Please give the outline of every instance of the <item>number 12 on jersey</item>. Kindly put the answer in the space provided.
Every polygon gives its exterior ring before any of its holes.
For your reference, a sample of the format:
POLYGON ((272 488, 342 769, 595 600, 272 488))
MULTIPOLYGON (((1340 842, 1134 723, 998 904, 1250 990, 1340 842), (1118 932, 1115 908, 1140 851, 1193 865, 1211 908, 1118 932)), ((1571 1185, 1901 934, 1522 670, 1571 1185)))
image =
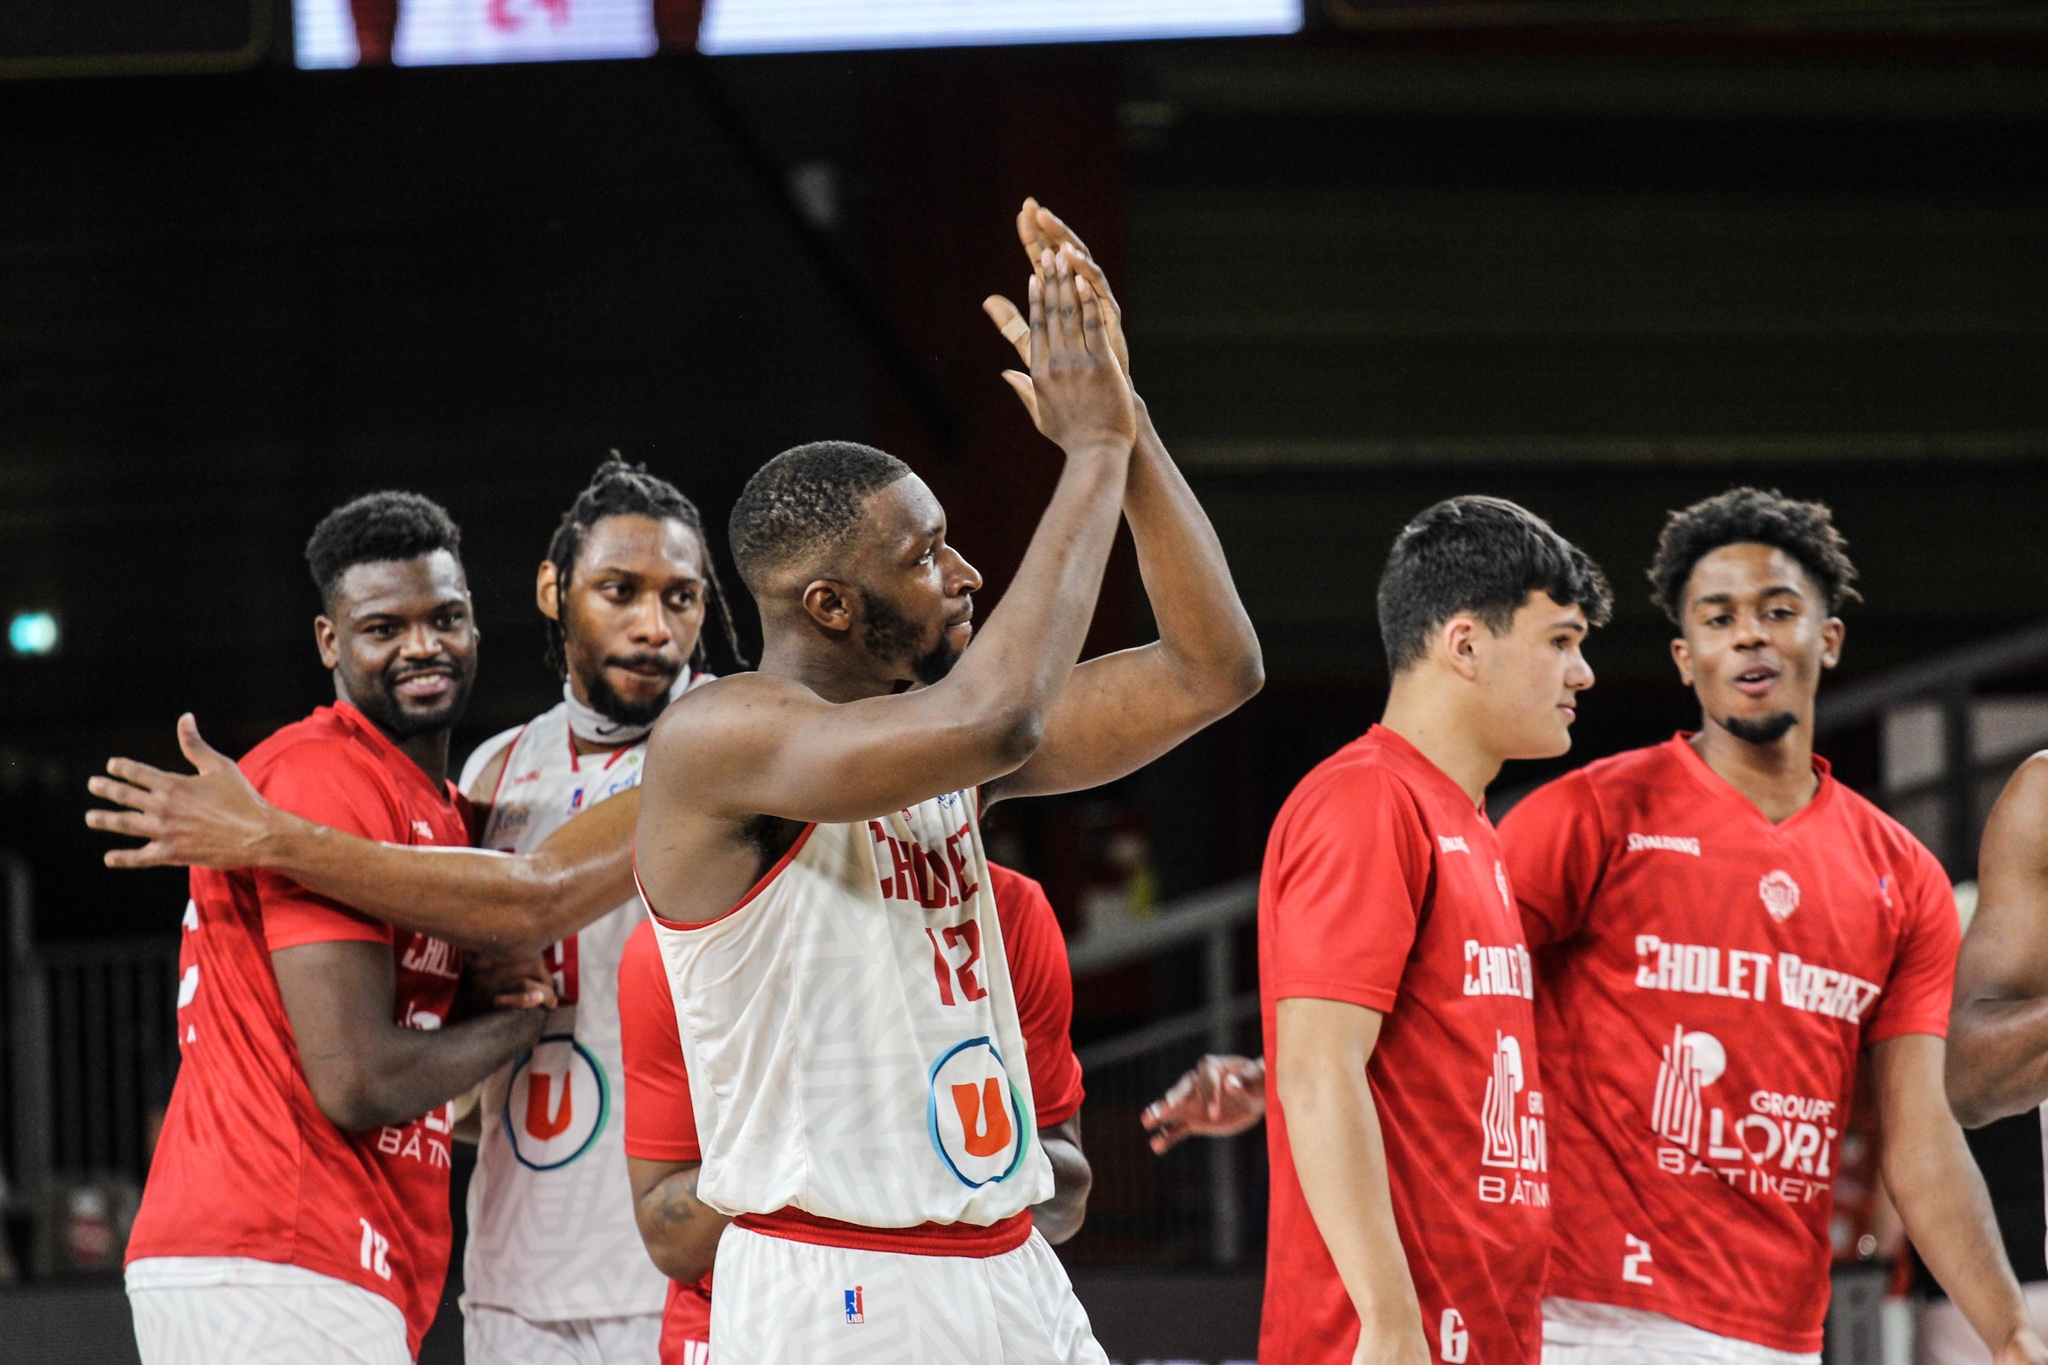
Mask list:
POLYGON ((968 1002, 978 1001, 989 994, 979 981, 975 971, 982 952, 979 922, 969 920, 939 929, 927 927, 925 932, 932 945, 934 973, 942 1005, 953 1006, 961 1003, 961 996, 968 1002), (956 962, 953 956, 956 950, 964 955, 956 962), (956 979, 960 990, 957 998, 954 986, 956 979))

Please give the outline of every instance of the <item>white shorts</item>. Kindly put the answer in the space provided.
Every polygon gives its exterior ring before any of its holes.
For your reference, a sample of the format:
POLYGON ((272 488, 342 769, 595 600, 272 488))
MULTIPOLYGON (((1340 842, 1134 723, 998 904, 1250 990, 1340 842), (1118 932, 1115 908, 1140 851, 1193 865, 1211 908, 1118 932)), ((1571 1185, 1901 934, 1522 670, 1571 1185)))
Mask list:
POLYGON ((726 1228, 717 1251, 711 1319, 711 1354, 719 1365, 1050 1365, 1108 1365, 1062 1265, 1036 1230, 1019 1248, 990 1258, 933 1256, 816 1246, 733 1227, 726 1228))
POLYGON ((127 1266, 126 1285, 142 1365, 391 1365, 412 1365, 405 1320, 395 1303, 360 1287, 301 1267, 237 1257, 162 1257, 140 1259, 127 1266))
MULTIPOLYGON (((1957 1307, 1947 1297, 1928 1301, 1920 1306, 1917 1320, 1915 1359, 1918 1365, 1990 1365, 1994 1357, 1957 1307)), ((2048 1282, 2035 1281, 2022 1285, 2030 1319, 2037 1325, 2048 1323, 2048 1282)))
POLYGON ((658 1313, 537 1323, 511 1311, 475 1304, 464 1312, 464 1348, 467 1365, 658 1365, 662 1315, 658 1313))
POLYGON ((1820 1365, 1821 1354, 1782 1351, 1756 1343, 1713 1333, 1661 1314, 1643 1310, 1553 1297, 1544 1299, 1542 1365, 1820 1365))

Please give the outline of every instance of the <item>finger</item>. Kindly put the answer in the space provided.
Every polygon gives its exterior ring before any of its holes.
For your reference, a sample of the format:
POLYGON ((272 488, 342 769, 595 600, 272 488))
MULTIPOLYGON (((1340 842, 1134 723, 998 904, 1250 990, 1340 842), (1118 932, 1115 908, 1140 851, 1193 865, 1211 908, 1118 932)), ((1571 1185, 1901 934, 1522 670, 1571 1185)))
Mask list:
POLYGON ((204 773, 214 771, 231 763, 227 757, 214 749, 201 736, 193 714, 188 712, 181 715, 177 723, 177 736, 182 753, 198 772, 204 773))
POLYGON ((1027 301, 1031 344, 1031 368, 1034 375, 1041 373, 1050 353, 1049 337, 1047 332, 1045 290, 1041 275, 1035 271, 1029 280, 1027 301))
POLYGON ((1012 388, 1026 408, 1028 414, 1035 427, 1040 422, 1035 387, 1029 376, 1014 370, 1006 370, 1001 373, 1003 378, 1012 388))
POLYGON ((1183 1125, 1174 1125, 1154 1133, 1150 1139, 1150 1145, 1156 1154, 1163 1154, 1175 1146, 1188 1135, 1188 1129, 1183 1125))
POLYGON ((1085 276, 1077 274, 1075 278, 1076 295, 1081 307, 1082 332, 1084 343, 1090 351, 1100 353, 1107 347, 1107 337, 1099 296, 1085 276))
POLYGON ((93 830, 153 840, 161 831, 160 822, 155 816, 129 811, 95 810, 86 811, 86 822, 93 830))
POLYGON ((1046 241, 1039 224, 1040 208, 1035 198, 1027 197, 1017 216, 1016 225, 1019 239, 1024 248, 1028 260, 1035 265, 1043 252, 1051 249, 1051 244, 1046 241))
POLYGON ((114 776, 136 786, 153 790, 169 785, 170 781, 175 775, 140 762, 122 757, 113 757, 107 761, 107 771, 114 776))
POLYGON ((1083 240, 1061 219, 1050 210, 1040 206, 1037 211, 1037 234, 1051 247, 1056 249, 1063 244, 1071 247, 1077 256, 1078 267, 1105 298, 1113 303, 1114 297, 1105 273, 1083 240))
POLYGON ((139 810, 150 810, 156 803, 156 794, 109 778, 95 776, 88 780, 88 789, 94 796, 139 810))
POLYGON ((144 869, 177 864, 162 857, 157 845, 152 843, 138 848, 108 850, 103 856, 105 866, 115 869, 144 869))
POLYGON ((1055 354, 1063 354, 1076 361, 1082 360, 1087 346, 1081 328, 1080 308, 1072 262, 1067 252, 1063 250, 1054 257, 1055 270, 1052 285, 1051 334, 1055 339, 1055 354))
POLYGON ((986 297, 982 305, 985 313, 999 329, 1004 338, 1016 348, 1026 365, 1030 362, 1029 324, 1010 300, 1000 294, 986 297))

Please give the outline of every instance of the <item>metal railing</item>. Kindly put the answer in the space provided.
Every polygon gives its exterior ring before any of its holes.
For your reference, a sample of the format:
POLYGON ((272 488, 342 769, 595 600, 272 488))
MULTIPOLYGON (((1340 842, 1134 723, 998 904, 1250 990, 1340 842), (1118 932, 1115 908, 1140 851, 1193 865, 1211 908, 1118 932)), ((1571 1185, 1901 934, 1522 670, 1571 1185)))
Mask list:
POLYGON ((1091 1154, 1129 1168, 1098 1172, 1097 1187, 1150 1191, 1150 1211, 1129 1220, 1138 1226, 1102 1228, 1123 1214, 1118 1208, 1090 1208, 1095 1239, 1113 1241, 1126 1259, 1173 1258, 1190 1232, 1199 1230, 1201 1259, 1226 1267, 1244 1259, 1247 1227, 1247 1154, 1237 1139, 1201 1143, 1156 1162, 1136 1139, 1136 1113, 1205 1052, 1231 1052, 1259 1045, 1246 1037, 1246 1024, 1259 1016, 1258 993, 1237 991, 1239 933, 1257 914, 1257 879, 1244 878, 1180 899, 1142 923, 1089 935, 1071 944, 1068 961, 1077 980, 1199 944, 1202 951, 1203 1006, 1078 1050, 1090 1094, 1088 1106, 1116 1129, 1105 1134, 1100 1123, 1089 1126, 1091 1154), (1198 1160, 1203 1169, 1199 1182, 1179 1179, 1198 1160))
POLYGON ((1938 853, 1952 878, 1959 881, 1975 876, 1977 845, 1985 810, 1980 809, 1979 788, 1983 780, 2008 772, 2033 744, 1987 754, 1977 753, 1976 710, 1984 683, 2048 663, 2048 620, 1991 639, 1952 649, 1821 695, 1814 724, 1817 738, 1882 720, 1894 708, 1927 700, 1939 704, 1942 720, 1942 758, 1938 773, 1924 780, 1886 788, 1881 800, 1893 809, 1918 796, 1938 791, 1942 813, 1938 853))
POLYGON ((0 852, 7 893, 6 965, 9 1174, 15 1200, 30 1208, 41 1206, 59 1178, 114 1178, 139 1182, 146 1170, 148 1113, 158 1103, 174 1056, 177 938, 155 937, 38 946, 34 936, 33 882, 25 859, 0 852))

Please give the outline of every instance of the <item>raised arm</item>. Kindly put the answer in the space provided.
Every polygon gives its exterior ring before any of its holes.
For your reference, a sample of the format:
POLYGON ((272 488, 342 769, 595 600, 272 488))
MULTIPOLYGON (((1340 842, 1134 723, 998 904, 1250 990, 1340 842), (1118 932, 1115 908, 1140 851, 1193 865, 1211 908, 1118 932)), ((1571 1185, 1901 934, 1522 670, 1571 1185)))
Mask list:
POLYGON ((88 811, 87 823, 95 829, 144 838, 143 847, 109 850, 104 857, 109 867, 134 868, 171 865, 266 868, 402 929, 431 934, 465 949, 514 956, 533 953, 591 923, 633 895, 631 848, 639 804, 638 791, 622 793, 574 817, 530 855, 507 855, 485 850, 402 846, 369 840, 305 820, 266 801, 229 759, 206 744, 189 713, 177 723, 180 746, 196 773, 173 774, 122 757, 108 761, 110 776, 90 779, 91 792, 130 809, 88 811))
POLYGON ((395 967, 391 947, 381 942, 335 941, 278 949, 271 959, 309 1088, 322 1113, 339 1127, 352 1131, 407 1123, 463 1093, 536 1042, 553 999, 532 994, 533 1008, 497 1009, 433 1031, 394 1023, 395 967))
POLYGON ((1978 904, 1959 956, 1946 1066, 1946 1093, 1963 1126, 1975 1127, 2040 1106, 2048 1097, 2048 751, 2030 756, 2009 781, 1989 817, 1981 849, 1978 904))
MULTIPOLYGON (((947 790, 978 786, 1017 768, 1036 750, 1081 649, 1119 517, 1135 431, 1129 387, 1105 339, 1096 297, 1067 252, 1047 253, 1032 278, 1030 334, 1040 430, 1066 451, 1065 469, 1004 600, 942 681, 914 691, 841 702, 825 700, 797 680, 766 671, 715 681, 678 701, 654 732, 649 778, 688 796, 688 805, 715 817, 843 822, 871 818, 947 790)), ((931 556, 935 572, 973 573, 943 545, 943 523, 936 504, 905 503, 906 517, 929 516, 930 530, 905 539, 906 564, 931 556)), ((834 585, 821 579, 804 589, 805 610, 830 629, 856 629, 860 618, 834 585)))
MULTIPOLYGON (((1159 633, 1158 641, 1088 661, 1076 668, 1048 718, 1043 742, 1026 765, 988 785, 986 799, 1084 789, 1119 778, 1161 755, 1251 698, 1263 684, 1262 653, 1212 525, 1166 449, 1143 401, 1134 398, 1137 426, 1123 510, 1132 532, 1142 579, 1159 633)), ((1080 239, 1051 212, 1028 200, 1017 224, 1027 252, 1064 248, 1076 258, 1083 276, 1104 300, 1103 310, 1115 353, 1129 365, 1120 313, 1106 279, 1080 239)), ((1016 337, 1015 308, 993 297, 984 306, 1006 335, 1016 337)), ((1013 373, 1011 381, 1035 418, 1039 412, 1034 384, 1013 373)))

